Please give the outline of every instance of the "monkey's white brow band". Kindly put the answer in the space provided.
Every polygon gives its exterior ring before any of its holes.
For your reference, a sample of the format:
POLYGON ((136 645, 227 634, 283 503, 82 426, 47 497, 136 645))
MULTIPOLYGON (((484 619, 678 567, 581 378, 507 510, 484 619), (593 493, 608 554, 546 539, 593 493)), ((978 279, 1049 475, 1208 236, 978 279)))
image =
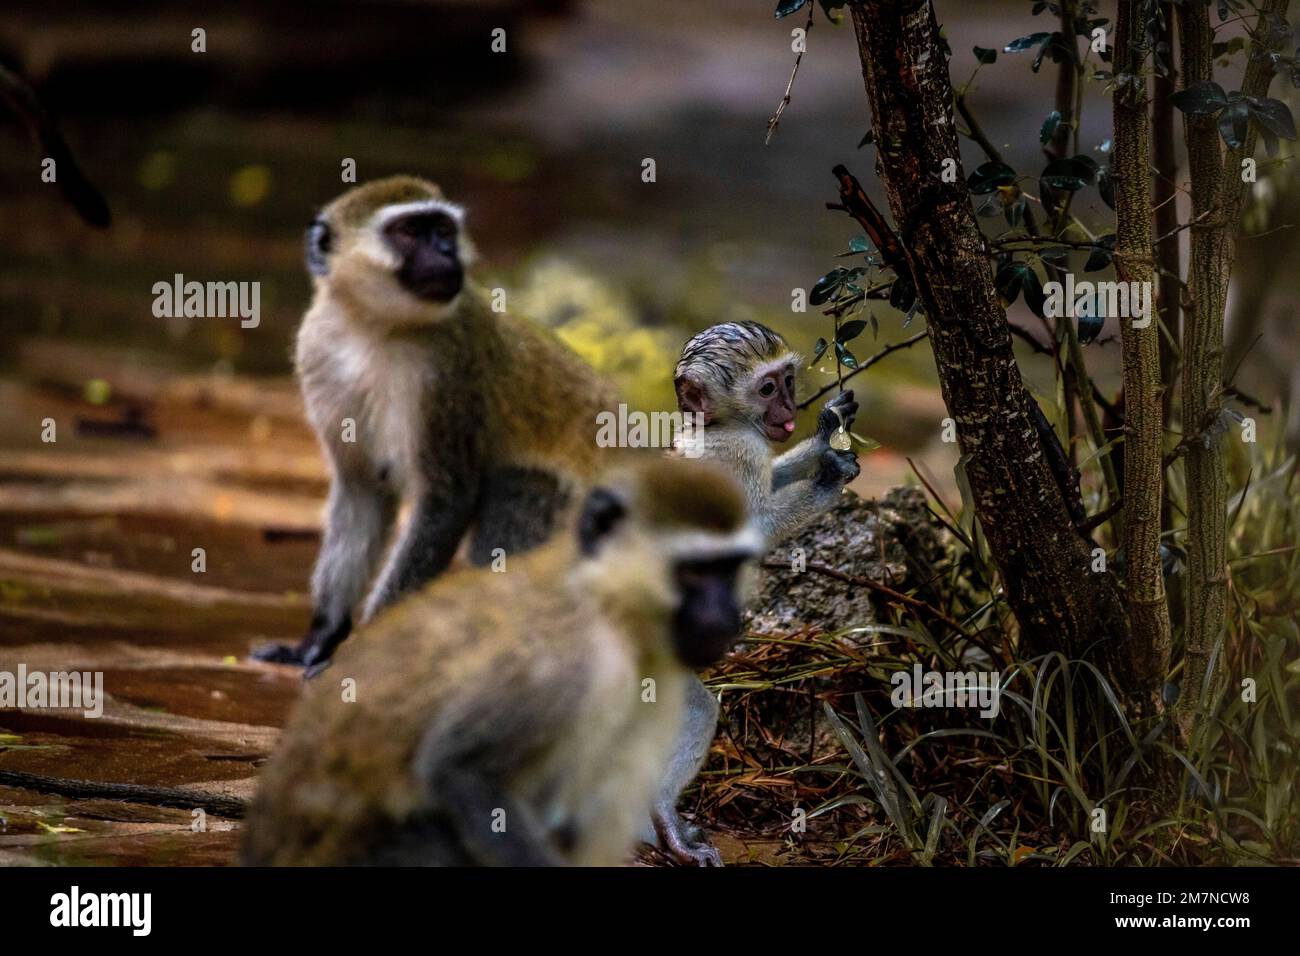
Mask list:
POLYGON ((715 556, 720 557, 742 552, 747 552, 757 555, 762 553, 767 549, 763 536, 753 526, 747 526, 743 529, 727 537, 704 533, 692 532, 673 537, 671 548, 674 555, 702 560, 706 560, 715 556))
POLYGON ((381 230, 394 221, 412 215, 442 212, 453 218, 458 224, 462 224, 464 219, 464 210, 460 205, 444 200, 433 199, 392 205, 383 208, 375 218, 375 225, 381 230))

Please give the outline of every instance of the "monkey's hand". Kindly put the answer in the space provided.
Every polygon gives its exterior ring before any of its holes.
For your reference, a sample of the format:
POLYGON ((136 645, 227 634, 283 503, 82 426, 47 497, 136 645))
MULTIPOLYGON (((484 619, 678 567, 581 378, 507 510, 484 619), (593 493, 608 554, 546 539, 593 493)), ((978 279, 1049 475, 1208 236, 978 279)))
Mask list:
POLYGON ((313 676, 322 668, 318 666, 328 661, 337 647, 348 635, 351 629, 351 617, 346 615, 339 621, 330 621, 327 615, 318 613, 314 616, 307 634, 297 646, 276 642, 268 643, 255 648, 250 655, 255 659, 272 663, 292 664, 312 669, 308 676, 313 676))
POLYGON ((817 437, 823 442, 828 442, 832 434, 843 425, 846 430, 850 427, 860 406, 854 399, 854 390, 849 389, 827 402, 818 416, 817 437))
POLYGON ((860 472, 860 467, 856 453, 850 451, 838 451, 827 447, 819 460, 819 468, 815 481, 821 488, 838 488, 846 485, 857 477, 860 472))

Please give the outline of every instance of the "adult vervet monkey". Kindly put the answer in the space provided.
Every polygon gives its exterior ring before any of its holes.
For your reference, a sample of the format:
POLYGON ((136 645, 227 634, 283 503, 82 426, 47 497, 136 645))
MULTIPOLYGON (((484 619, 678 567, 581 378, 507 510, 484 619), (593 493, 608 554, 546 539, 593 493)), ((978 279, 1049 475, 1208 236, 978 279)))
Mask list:
POLYGON ((572 531, 517 559, 503 575, 462 568, 440 578, 381 614, 338 654, 328 673, 354 681, 355 699, 347 701, 333 679, 312 680, 263 776, 249 816, 244 858, 250 864, 613 865, 627 859, 665 776, 696 669, 719 658, 739 634, 744 588, 764 542, 749 522, 740 487, 714 464, 645 456, 635 466, 612 474, 588 495, 572 531))
POLYGON ((296 647, 273 645, 254 652, 262 659, 316 666, 327 660, 351 629, 357 605, 365 598, 362 620, 444 570, 468 534, 470 560, 478 565, 523 551, 546 540, 597 472, 596 415, 615 405, 615 390, 550 332, 508 313, 494 311, 487 294, 464 277, 475 256, 461 207, 445 199, 435 184, 405 175, 356 186, 324 208, 307 230, 306 259, 315 290, 298 335, 295 361, 308 416, 326 454, 332 473, 323 542, 312 579, 313 614, 308 633, 296 647), (399 507, 406 502, 411 514, 399 534, 393 534, 399 507))

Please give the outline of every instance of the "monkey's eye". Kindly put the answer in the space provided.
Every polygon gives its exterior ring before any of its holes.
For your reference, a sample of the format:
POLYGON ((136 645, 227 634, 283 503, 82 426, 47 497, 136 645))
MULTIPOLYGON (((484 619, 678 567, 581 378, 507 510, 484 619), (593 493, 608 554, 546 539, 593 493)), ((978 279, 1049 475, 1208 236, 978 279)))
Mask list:
POLYGON ((770 380, 763 383, 759 390, 760 394, 765 397, 770 397, 776 392, 776 384, 770 380))
POLYGON ((329 225, 324 219, 317 219, 311 223, 308 229, 306 240, 306 259, 308 270, 314 275, 325 275, 328 271, 328 255, 332 250, 332 233, 329 225))

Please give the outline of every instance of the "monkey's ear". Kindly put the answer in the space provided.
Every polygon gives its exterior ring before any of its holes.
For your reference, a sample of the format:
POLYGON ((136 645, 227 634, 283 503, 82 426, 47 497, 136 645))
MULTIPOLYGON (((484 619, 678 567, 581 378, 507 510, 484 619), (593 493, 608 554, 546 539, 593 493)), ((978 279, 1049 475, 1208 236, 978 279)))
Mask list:
POLYGON ((332 247, 332 233, 329 225, 325 220, 318 218, 311 223, 307 230, 305 242, 305 256, 307 269, 312 275, 323 276, 328 273, 328 255, 332 247))
POLYGON ((706 421, 712 418, 713 410, 713 403, 710 398, 707 389, 699 382, 688 376, 681 376, 674 382, 680 411, 691 413, 702 413, 706 421))
POLYGON ((623 500, 611 490, 598 486, 590 492, 583 506, 578 525, 578 537, 581 551, 585 556, 593 555, 598 549, 602 540, 617 527, 626 516, 627 510, 623 500))

